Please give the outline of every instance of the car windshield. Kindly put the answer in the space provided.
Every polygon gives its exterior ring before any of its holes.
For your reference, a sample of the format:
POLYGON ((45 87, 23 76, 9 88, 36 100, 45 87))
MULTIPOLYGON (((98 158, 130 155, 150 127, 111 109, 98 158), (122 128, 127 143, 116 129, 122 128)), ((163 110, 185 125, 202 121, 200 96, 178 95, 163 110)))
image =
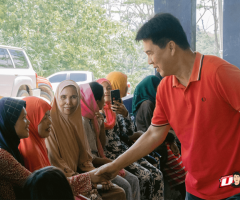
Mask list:
POLYGON ((87 80, 87 74, 83 73, 71 73, 70 76, 70 80, 72 80, 76 82, 82 82, 87 80))
POLYGON ((28 63, 23 52, 21 51, 16 50, 12 50, 10 49, 9 51, 12 57, 16 68, 26 68, 30 67, 28 65, 28 63))
POLYGON ((12 62, 10 58, 6 49, 0 49, 0 68, 13 68, 12 62))

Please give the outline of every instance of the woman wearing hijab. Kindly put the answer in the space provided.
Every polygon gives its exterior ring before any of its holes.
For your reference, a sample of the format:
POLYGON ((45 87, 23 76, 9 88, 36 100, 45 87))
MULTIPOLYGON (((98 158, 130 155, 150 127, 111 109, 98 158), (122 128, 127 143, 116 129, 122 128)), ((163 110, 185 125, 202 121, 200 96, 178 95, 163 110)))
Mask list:
POLYGON ((133 114, 136 118, 136 122, 137 130, 142 130, 140 131, 146 132, 148 128, 151 124, 151 121, 155 107, 156 95, 157 88, 160 82, 160 79, 155 76, 151 75, 143 79, 137 86, 134 92, 134 94, 132 102, 132 108, 133 114))
MULTIPOLYGON (((102 85, 104 89, 105 101, 105 105, 103 109, 104 114, 106 117, 105 126, 106 134, 108 141, 105 147, 105 153, 106 157, 113 160, 129 149, 129 143, 137 139, 138 134, 134 134, 134 125, 130 118, 128 112, 124 116, 125 112, 124 109, 126 109, 123 104, 118 104, 118 106, 113 107, 111 104, 111 100, 110 91, 113 89, 120 89, 118 88, 112 88, 110 81, 111 81, 116 85, 118 83, 114 83, 119 77, 125 80, 125 76, 120 75, 123 73, 117 73, 114 79, 109 75, 106 77, 110 80, 104 79, 99 79, 98 82, 102 85), (119 109, 120 105, 122 107, 119 109)), ((143 158, 136 162, 126 167, 126 170, 138 177, 140 186, 141 199, 147 200, 158 199, 163 199, 163 187, 164 189, 163 181, 163 177, 161 171, 156 168, 147 161, 147 160, 143 158)), ((125 95, 122 91, 122 96, 125 96, 127 91, 125 86, 127 86, 127 80, 123 81, 126 85, 121 87, 125 89, 125 95)))
MULTIPOLYGON (((54 98, 51 112, 50 113, 52 120, 52 128, 50 136, 46 139, 46 143, 48 151, 48 156, 50 161, 52 165, 62 169, 66 176, 69 177, 77 174, 80 172, 87 172, 95 169, 92 163, 92 159, 91 152, 82 122, 80 99, 81 98, 79 86, 75 82, 70 80, 62 81, 57 88, 54 98)), ((102 199, 125 199, 125 193, 123 189, 116 187, 110 188, 113 186, 108 183, 107 186, 111 190, 102 193, 102 199)))
POLYGON ((47 102, 42 99, 33 96, 31 97, 27 97, 23 99, 26 103, 27 107, 26 109, 27 113, 27 117, 30 122, 29 129, 29 137, 21 140, 19 147, 18 147, 24 161, 24 165, 29 171, 33 172, 37 170, 47 166, 51 166, 48 156, 45 140, 49 135, 51 130, 51 121, 50 114, 51 106, 47 102))
MULTIPOLYGON (((27 138, 29 134, 29 122, 27 118, 26 105, 25 101, 8 98, 4 98, 0 100, 0 200, 9 200, 19 198, 24 198, 22 192, 22 188, 26 180, 32 173, 24 167, 24 163, 19 151, 18 146, 20 142, 20 139, 27 138)), ((78 175, 68 179, 73 191, 75 196, 82 192, 86 192, 92 189, 92 185, 100 182, 101 181, 99 177, 94 175, 94 171, 84 174, 78 175)))
MULTIPOLYGON (((51 126, 52 122, 51 121, 50 114, 51 106, 44 100, 37 97, 29 97, 23 98, 27 106, 26 110, 27 112, 27 117, 30 122, 29 129, 29 137, 22 139, 18 148, 22 157, 24 161, 24 166, 31 172, 35 171, 48 166, 51 166, 50 162, 48 158, 47 150, 45 142, 45 138, 49 136, 51 130, 51 126)), ((97 194, 97 190, 92 190, 92 186, 91 181, 94 177, 88 173, 83 174, 72 177, 69 177, 68 180, 70 184, 74 191, 74 195, 83 194, 90 198, 95 192, 94 196, 98 196, 94 199, 101 199, 97 194)))
MULTIPOLYGON (((102 109, 105 102, 104 97, 103 86, 96 82, 89 83, 80 85, 81 96, 82 96, 81 102, 81 106, 83 119, 83 123, 85 131, 87 135, 92 154, 93 158, 93 164, 99 166, 108 163, 113 161, 109 159, 105 156, 103 149, 106 142, 106 138, 104 124, 104 118, 98 111, 102 109)), ((119 174, 116 178, 111 181, 124 189, 126 194, 127 200, 136 200, 140 199, 140 194, 139 183, 138 178, 125 170, 121 170, 119 174)))
POLYGON ((0 101, 0 199, 7 199, 5 200, 20 198, 22 197, 21 192, 21 188, 23 187, 24 183, 27 178, 31 173, 27 169, 23 167, 23 161, 20 154, 18 150, 18 146, 21 138, 25 138, 28 137, 28 130, 29 122, 26 117, 26 111, 25 109, 26 105, 25 101, 8 98, 2 98, 0 101))

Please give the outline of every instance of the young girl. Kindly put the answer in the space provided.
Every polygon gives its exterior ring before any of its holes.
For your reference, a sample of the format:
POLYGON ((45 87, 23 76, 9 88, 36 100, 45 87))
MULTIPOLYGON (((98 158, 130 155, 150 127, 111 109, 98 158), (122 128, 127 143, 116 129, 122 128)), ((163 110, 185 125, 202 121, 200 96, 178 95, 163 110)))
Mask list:
MULTIPOLYGON (((83 118, 83 123, 88 139, 92 153, 93 157, 93 163, 96 167, 108 163, 113 161, 109 159, 104 155, 103 147, 105 146, 106 140, 105 130, 103 121, 105 121, 103 117, 99 112, 103 107, 104 103, 104 99, 103 86, 96 82, 90 82, 92 83, 80 85, 81 96, 82 96, 81 102, 81 106, 83 118)), ((117 177, 111 181, 125 190, 127 199, 129 200, 136 199, 140 199, 140 195, 139 182, 137 177, 128 172, 122 169, 118 175, 122 175, 117 177)))

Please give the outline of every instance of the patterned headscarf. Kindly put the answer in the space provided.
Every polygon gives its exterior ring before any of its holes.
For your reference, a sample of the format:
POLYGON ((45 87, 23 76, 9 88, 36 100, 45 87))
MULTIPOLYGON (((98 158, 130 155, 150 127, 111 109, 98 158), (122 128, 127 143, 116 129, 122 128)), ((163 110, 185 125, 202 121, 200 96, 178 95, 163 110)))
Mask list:
POLYGON ((18 148, 19 142, 20 144, 20 139, 17 134, 14 127, 24 107, 26 108, 26 102, 22 100, 18 100, 11 98, 2 98, 0 101, 0 148, 1 148, 9 152, 17 161, 23 165, 24 164, 19 151, 18 148))

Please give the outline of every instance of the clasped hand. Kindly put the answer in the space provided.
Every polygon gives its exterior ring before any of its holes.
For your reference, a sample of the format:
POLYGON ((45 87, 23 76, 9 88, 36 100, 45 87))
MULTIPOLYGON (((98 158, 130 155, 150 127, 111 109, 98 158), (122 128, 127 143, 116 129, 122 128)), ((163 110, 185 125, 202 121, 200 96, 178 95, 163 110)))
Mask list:
POLYGON ((98 169, 95 169, 89 172, 91 180, 92 183, 95 188, 97 184, 100 184, 104 187, 101 189, 106 190, 110 190, 113 186, 112 182, 110 180, 112 179, 109 179, 103 176, 99 175, 95 175, 95 173, 96 173, 98 169))

